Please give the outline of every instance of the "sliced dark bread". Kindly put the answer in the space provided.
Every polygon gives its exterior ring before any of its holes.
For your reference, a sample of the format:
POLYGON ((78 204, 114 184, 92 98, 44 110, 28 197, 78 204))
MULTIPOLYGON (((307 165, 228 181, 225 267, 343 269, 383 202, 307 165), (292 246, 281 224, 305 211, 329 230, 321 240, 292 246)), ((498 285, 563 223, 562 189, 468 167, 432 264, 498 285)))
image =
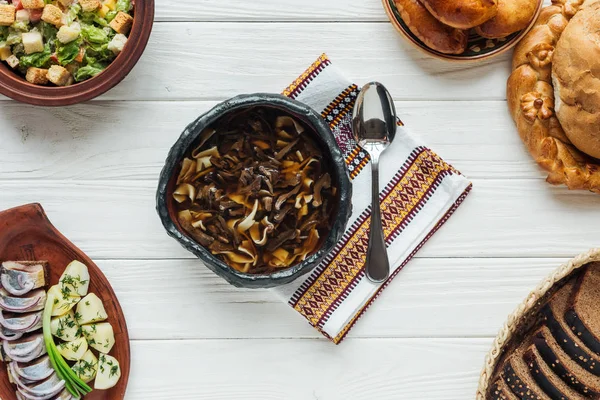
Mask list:
POLYGON ((565 319, 571 329, 589 349, 597 355, 600 355, 600 262, 588 264, 586 269, 577 280, 576 286, 574 291, 567 311, 565 315, 565 319))
POLYGON ((531 375, 528 366, 525 362, 523 356, 526 349, 526 343, 517 348, 514 352, 505 362, 502 368, 502 376, 510 389, 520 400, 552 400, 538 385, 531 375))
POLYGON ((505 381, 500 379, 495 382, 490 391, 490 395, 489 399, 492 400, 520 400, 510 389, 507 385, 505 381))
POLYGON ((552 370, 568 385, 574 390, 590 399, 600 400, 600 379, 587 371, 573 361, 556 341, 547 327, 542 327, 533 338, 533 342, 539 355, 552 370))
POLYGON ((537 351, 535 346, 533 345, 524 353, 524 359, 528 366, 531 375, 538 385, 547 395, 553 399, 568 400, 585 400, 586 398, 572 389, 559 377, 555 373, 541 357, 537 351))
POLYGON ((575 282, 569 282, 554 295, 546 305, 542 308, 541 312, 545 320, 545 324, 550 330, 553 336, 570 358, 587 370, 595 375, 600 376, 600 358, 588 349, 568 326, 564 318, 570 302, 572 292, 575 288, 575 282))

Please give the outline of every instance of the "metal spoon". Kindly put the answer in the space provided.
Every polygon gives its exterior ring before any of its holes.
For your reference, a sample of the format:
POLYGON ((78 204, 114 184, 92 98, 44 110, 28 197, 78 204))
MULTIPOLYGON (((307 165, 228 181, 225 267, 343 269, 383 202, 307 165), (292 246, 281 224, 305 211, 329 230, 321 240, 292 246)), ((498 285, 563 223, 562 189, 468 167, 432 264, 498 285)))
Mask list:
POLYGON ((372 169, 372 211, 369 242, 366 260, 366 275, 373 283, 381 283, 387 279, 390 271, 389 262, 382 225, 379 197, 379 159, 381 155, 394 139, 396 131, 396 110, 392 99, 388 91, 381 83, 371 82, 363 87, 357 99, 353 112, 352 124, 354 137, 358 144, 370 154, 372 169))

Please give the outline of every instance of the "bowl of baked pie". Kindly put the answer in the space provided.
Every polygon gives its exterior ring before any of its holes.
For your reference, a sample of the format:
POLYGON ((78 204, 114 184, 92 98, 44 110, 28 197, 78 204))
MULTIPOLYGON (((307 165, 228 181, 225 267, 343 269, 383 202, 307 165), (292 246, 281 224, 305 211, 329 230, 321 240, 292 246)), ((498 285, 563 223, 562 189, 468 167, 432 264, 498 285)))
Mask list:
POLYGON ((414 46, 430 55, 440 59, 452 61, 470 61, 487 59, 505 52, 513 47, 527 34, 540 12, 544 0, 383 0, 383 6, 393 26, 414 46))

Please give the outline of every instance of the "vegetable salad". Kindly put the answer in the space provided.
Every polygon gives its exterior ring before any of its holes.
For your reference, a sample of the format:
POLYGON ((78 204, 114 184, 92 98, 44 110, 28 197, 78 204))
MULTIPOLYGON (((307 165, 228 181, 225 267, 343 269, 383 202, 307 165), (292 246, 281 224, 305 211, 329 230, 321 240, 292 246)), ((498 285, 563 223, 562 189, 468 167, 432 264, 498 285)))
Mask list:
POLYGON ((0 0, 0 60, 6 62, 10 67, 24 76, 31 84, 65 86, 92 78, 102 72, 115 59, 125 46, 133 21, 134 0, 0 0))

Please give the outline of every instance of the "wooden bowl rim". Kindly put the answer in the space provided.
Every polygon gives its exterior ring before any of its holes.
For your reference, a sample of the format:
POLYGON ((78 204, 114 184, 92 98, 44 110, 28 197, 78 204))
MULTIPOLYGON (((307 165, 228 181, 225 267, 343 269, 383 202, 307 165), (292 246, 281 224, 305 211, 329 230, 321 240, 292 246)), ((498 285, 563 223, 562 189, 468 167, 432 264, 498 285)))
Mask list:
POLYGON ((87 101, 103 94, 121 82, 131 71, 143 53, 149 40, 153 25, 155 9, 155 0, 136 0, 133 26, 127 44, 119 56, 100 74, 88 80, 66 87, 56 87, 36 85, 27 82, 24 77, 15 72, 4 63, 0 63, 0 94, 21 102, 41 106, 67 106, 87 101))
POLYGON ((543 6, 544 0, 538 0, 537 8, 531 21, 527 27, 519 32, 512 38, 488 53, 473 56, 469 56, 446 54, 439 52, 428 47, 419 40, 413 38, 411 34, 404 29, 397 19, 391 4, 392 0, 382 0, 383 7, 390 21, 396 30, 415 48, 428 55, 443 61, 459 63, 467 63, 487 60, 500 55, 513 48, 534 26, 541 12, 543 6))
POLYGON ((541 300, 545 299, 547 295, 566 279, 582 267, 592 262, 600 261, 600 248, 594 248, 575 257, 555 270, 538 285, 526 298, 507 319, 494 341, 492 348, 486 356, 484 367, 480 375, 479 383, 476 395, 476 400, 486 400, 486 395, 492 378, 498 362, 503 354, 503 349, 518 332, 522 322, 526 320, 541 307, 541 300))

